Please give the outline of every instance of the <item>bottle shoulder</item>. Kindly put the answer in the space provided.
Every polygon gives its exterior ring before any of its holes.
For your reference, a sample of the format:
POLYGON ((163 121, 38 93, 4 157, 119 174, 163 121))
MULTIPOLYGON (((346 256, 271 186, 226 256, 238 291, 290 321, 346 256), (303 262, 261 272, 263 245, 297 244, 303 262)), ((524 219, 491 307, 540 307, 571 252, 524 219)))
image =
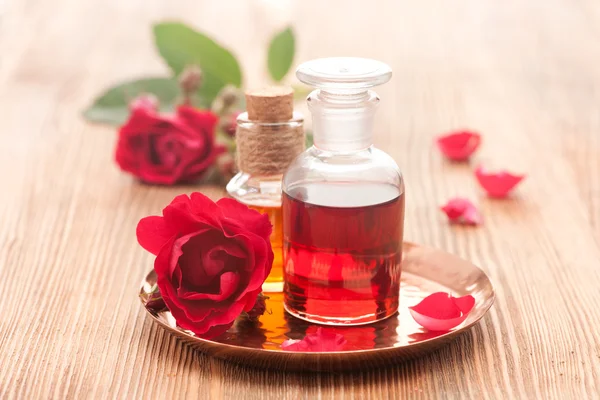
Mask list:
POLYGON ((393 158, 383 151, 372 146, 362 151, 347 153, 340 153, 324 151, 313 146, 298 156, 290 166, 284 176, 283 183, 284 189, 300 182, 341 182, 345 183, 360 182, 387 183, 395 186, 403 191, 403 180, 401 171, 393 158))

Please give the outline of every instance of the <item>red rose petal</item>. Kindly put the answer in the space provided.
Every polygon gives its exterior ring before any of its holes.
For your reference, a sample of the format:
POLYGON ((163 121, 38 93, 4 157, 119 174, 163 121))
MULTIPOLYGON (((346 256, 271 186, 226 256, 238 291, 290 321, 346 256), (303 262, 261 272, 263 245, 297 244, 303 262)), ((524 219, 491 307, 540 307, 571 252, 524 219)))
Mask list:
POLYGON ((210 327, 205 333, 200 336, 203 338, 208 339, 212 339, 217 337, 225 333, 230 329, 233 324, 233 322, 225 325, 218 325, 210 327))
POLYGON ((175 233, 173 232, 165 225, 163 217, 155 216, 151 216, 140 219, 136 229, 136 234, 138 241, 141 246, 152 254, 157 255, 162 247, 168 240, 172 238, 175 233))
POLYGON ((481 141, 481 136, 477 133, 469 131, 458 131, 443 135, 438 137, 436 141, 439 148, 442 153, 451 160, 460 161, 467 160, 479 146, 481 141))
POLYGON ((470 295, 466 295, 458 298, 453 298, 454 301, 456 305, 462 312, 462 313, 467 314, 471 311, 475 304, 475 299, 474 297, 470 295))
POLYGON ((282 349, 288 351, 313 352, 321 352, 338 351, 342 349, 347 342, 343 335, 319 327, 315 333, 306 335, 303 340, 295 340, 289 339, 283 342, 281 346, 282 349))
POLYGON ((201 227, 209 226, 218 230, 222 230, 221 222, 222 214, 217 204, 207 197, 199 193, 192 193, 191 198, 186 195, 177 196, 168 206, 163 209, 163 215, 166 225, 176 227, 181 232, 193 232, 197 230, 201 227))
POLYGON ((240 234, 235 237, 242 243, 244 243, 249 252, 247 256, 248 260, 249 260, 244 267, 245 270, 251 270, 256 272, 251 277, 247 284, 247 290, 250 291, 260 289, 265 280, 268 276, 271 270, 274 257, 274 254, 270 245, 261 240, 257 235, 249 234, 240 234))
MULTIPOLYGON (((217 201, 217 205, 221 208, 224 218, 223 226, 226 232, 233 231, 237 232, 240 225, 256 235, 255 237, 246 234, 239 238, 247 243, 246 247, 255 251, 254 255, 258 264, 268 266, 264 272, 264 279, 260 280, 256 274, 249 285, 250 290, 260 287, 270 272, 274 255, 272 251, 268 248, 259 244, 262 238, 269 238, 272 232, 273 227, 267 214, 262 214, 233 199, 227 198, 223 198, 217 201), (265 256, 267 261, 263 262, 265 256)), ((248 268, 254 268, 254 265, 247 265, 248 268)))
POLYGON ((478 166, 475 172, 475 175, 479 183, 485 190, 490 197, 503 198, 507 196, 514 188, 518 184, 525 178, 525 175, 516 175, 504 170, 493 172, 487 172, 482 166, 478 166))
POLYGON ((209 300, 217 302, 221 302, 227 300, 238 288, 240 282, 240 278, 239 274, 232 272, 225 272, 218 279, 220 286, 217 290, 220 292, 216 293, 203 293, 188 291, 182 294, 178 293, 182 299, 189 300, 209 300))
POLYGON ((206 333, 213 327, 221 325, 231 325, 244 309, 245 304, 238 302, 231 304, 227 304, 223 302, 209 302, 213 305, 220 305, 219 309, 203 307, 194 307, 194 303, 200 303, 207 301, 181 301, 182 307, 180 305, 179 309, 174 310, 167 304, 178 324, 182 328, 190 330, 202 338, 207 338, 206 333))
POLYGON ((409 308, 411 314, 413 318, 417 323, 430 331, 447 331, 459 325, 465 320, 475 304, 475 299, 470 295, 457 298, 453 297, 447 293, 441 292, 437 292, 428 296, 418 304, 409 308))
POLYGON ((211 236, 216 236, 215 231, 205 228, 198 231, 182 236, 176 240, 172 247, 171 274, 177 269, 186 277, 186 283, 195 288, 206 286, 210 281, 210 279, 216 275, 216 273, 210 274, 210 268, 216 268, 221 267, 221 271, 224 266, 211 264, 209 268, 199 268, 199 266, 205 267, 202 257, 203 255, 199 248, 205 244, 208 246, 214 245, 211 241, 211 236))
POLYGON ((213 141, 215 129, 218 122, 218 117, 210 111, 204 111, 196 109, 192 107, 184 106, 179 106, 177 110, 176 120, 181 121, 183 126, 193 127, 192 135, 195 139, 200 132, 205 138, 204 144, 209 143, 211 147, 205 151, 208 155, 201 163, 195 163, 188 169, 188 173, 195 175, 203 172, 216 161, 217 157, 226 151, 226 147, 213 141))
POLYGON ((227 198, 222 198, 217 201, 217 205, 222 207, 224 217, 238 224, 241 224, 259 236, 264 237, 270 237, 272 230, 272 225, 267 214, 262 214, 233 199, 227 198))
POLYGON ((188 200, 189 208, 189 212, 192 213, 195 219, 201 221, 206 221, 216 228, 222 229, 223 209, 219 204, 203 194, 198 192, 192 192, 188 200))
POLYGON ((218 122, 218 116, 210 111, 199 110, 193 107, 182 105, 177 108, 177 117, 182 119, 190 125, 197 129, 201 129, 203 131, 209 132, 213 132, 218 122))
POLYGON ((462 216, 462 221, 467 224, 474 225, 478 225, 482 223, 482 218, 479 212, 475 206, 471 204, 465 209, 465 211, 462 216))
POLYGON ((482 223, 482 217, 475 205, 470 200, 463 198, 453 198, 440 208, 447 216, 450 222, 472 225, 478 225, 482 223))

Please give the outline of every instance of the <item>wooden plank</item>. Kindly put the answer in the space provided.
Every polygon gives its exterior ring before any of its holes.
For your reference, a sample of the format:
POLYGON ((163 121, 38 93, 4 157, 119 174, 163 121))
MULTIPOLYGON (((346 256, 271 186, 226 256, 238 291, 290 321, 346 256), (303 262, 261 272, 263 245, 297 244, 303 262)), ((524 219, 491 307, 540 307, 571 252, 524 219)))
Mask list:
POLYGON ((123 1, 6 1, 0 8, 0 166, 0 294, 0 398, 301 398, 594 398, 600 389, 600 269, 600 69, 600 4, 589 0, 574 2, 566 0, 485 2, 474 0, 377 1, 366 4, 357 0, 285 2, 123 1), (190 350, 152 324, 137 302, 136 291, 152 260, 135 242, 135 226, 140 217, 156 213, 178 193, 201 190, 215 199, 222 195, 221 187, 156 187, 139 184, 117 170, 111 159, 116 133, 111 129, 86 124, 79 113, 106 85, 136 76, 167 73, 152 47, 150 23, 165 19, 181 19, 203 29, 239 55, 248 87, 266 83, 266 46, 272 34, 291 21, 298 35, 298 61, 329 55, 357 55, 386 60, 394 69, 393 81, 379 90, 382 100, 377 123, 376 144, 393 154, 405 173, 407 188, 406 239, 446 249, 480 264, 495 282, 498 298, 489 315, 477 327, 440 351, 393 368, 344 374, 307 375, 255 370, 208 358, 190 350), (475 161, 526 171, 528 176, 515 198, 503 202, 484 199, 472 176, 472 166, 446 163, 431 144, 436 135, 461 126, 481 131, 485 142, 475 161), (478 229, 447 226, 437 206, 456 194, 479 201, 486 223, 478 229))

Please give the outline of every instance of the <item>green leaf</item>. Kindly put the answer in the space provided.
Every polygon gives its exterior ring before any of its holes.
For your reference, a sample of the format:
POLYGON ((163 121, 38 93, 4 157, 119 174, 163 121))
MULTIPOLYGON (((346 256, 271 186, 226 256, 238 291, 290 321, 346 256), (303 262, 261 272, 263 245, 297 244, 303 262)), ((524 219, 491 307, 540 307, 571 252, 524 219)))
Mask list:
POLYGON ((221 89, 227 85, 227 82, 224 82, 219 78, 206 71, 203 71, 203 76, 202 85, 198 92, 200 96, 205 102, 198 104, 203 108, 210 109, 210 106, 221 90, 221 89))
POLYGON ((295 50, 295 41, 292 29, 288 27, 288 28, 277 34, 271 41, 268 52, 268 67, 271 77, 277 82, 281 81, 288 72, 293 62, 295 50))
POLYGON ((156 96, 160 103, 161 111, 172 110, 179 95, 179 87, 176 80, 168 78, 145 78, 120 84, 106 91, 96 99, 92 105, 84 111, 84 117, 90 121, 118 125, 123 124, 126 120, 129 114, 128 104, 134 98, 143 93, 150 93, 156 96))
POLYGON ((176 76, 180 74, 187 65, 197 65, 203 70, 203 83, 199 93, 206 101, 211 102, 222 87, 229 83, 237 87, 241 87, 242 79, 240 67, 232 53, 215 42, 207 36, 181 23, 169 22, 156 24, 153 28, 156 46, 160 54, 176 76))
POLYGON ((306 148, 310 148, 313 144, 314 140, 313 139, 313 135, 311 131, 306 130, 305 133, 305 142, 306 148))

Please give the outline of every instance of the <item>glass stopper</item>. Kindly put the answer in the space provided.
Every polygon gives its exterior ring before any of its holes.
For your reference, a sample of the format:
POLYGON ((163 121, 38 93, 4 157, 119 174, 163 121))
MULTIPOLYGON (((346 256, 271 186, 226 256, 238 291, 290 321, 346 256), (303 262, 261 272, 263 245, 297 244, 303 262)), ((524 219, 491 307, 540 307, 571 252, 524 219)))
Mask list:
POLYGON ((361 91, 385 83, 391 79, 392 71, 388 65, 382 62, 370 59, 350 57, 336 57, 311 60, 300 65, 296 72, 298 79, 305 84, 329 91, 333 92, 340 91, 361 91))

